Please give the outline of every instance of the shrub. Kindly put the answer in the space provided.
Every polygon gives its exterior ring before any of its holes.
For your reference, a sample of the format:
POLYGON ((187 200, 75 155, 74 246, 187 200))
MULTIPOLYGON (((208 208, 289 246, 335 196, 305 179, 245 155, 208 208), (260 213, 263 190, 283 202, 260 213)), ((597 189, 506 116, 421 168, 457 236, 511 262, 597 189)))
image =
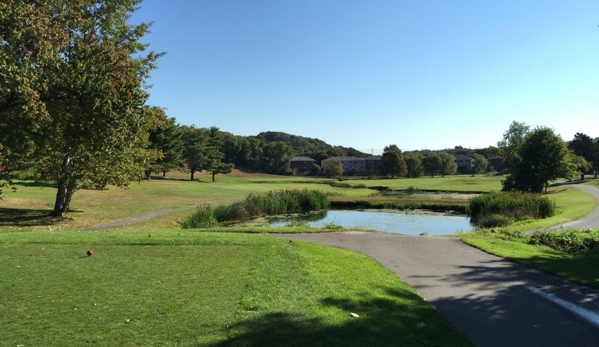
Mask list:
POLYGON ((485 214, 479 216, 476 221, 476 226, 483 228, 493 228, 506 226, 510 224, 512 220, 508 216, 501 214, 485 214))
POLYGON ((574 229, 572 230, 553 232, 535 232, 530 238, 529 243, 537 245, 544 245, 560 251, 568 252, 572 253, 577 252, 585 252, 591 250, 596 249, 599 244, 599 230, 578 230, 574 229))
POLYGON ((518 192, 491 192, 472 198, 469 205, 469 211, 473 224, 480 226, 480 221, 491 222, 494 220, 498 221, 516 221, 530 219, 546 218, 555 214, 556 210, 555 202, 544 196, 537 194, 518 192), (502 215, 506 218, 501 218, 496 215, 502 215))
POLYGON ((194 213, 183 221, 181 223, 181 227, 185 229, 196 228, 206 228, 216 226, 218 222, 215 216, 213 207, 207 204, 198 206, 198 207, 195 213, 194 213))

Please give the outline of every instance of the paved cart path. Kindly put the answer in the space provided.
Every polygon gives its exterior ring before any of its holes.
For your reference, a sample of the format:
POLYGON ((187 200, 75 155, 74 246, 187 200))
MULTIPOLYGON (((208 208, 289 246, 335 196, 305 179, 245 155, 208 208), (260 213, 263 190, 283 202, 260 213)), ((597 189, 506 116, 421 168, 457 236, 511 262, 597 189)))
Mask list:
MULTIPOLYGON (((599 291, 563 280, 486 253, 471 247, 454 238, 430 237, 380 233, 341 232, 316 234, 279 234, 278 237, 310 241, 357 251, 374 258, 392 271, 438 309, 477 344, 482 347, 554 346, 563 347, 599 346, 599 291)), ((550 228, 550 230, 599 228, 599 206, 593 212, 581 219, 550 228)), ((599 189, 586 185, 572 185, 590 194, 599 200, 599 189)))
POLYGON ((391 270, 446 316, 475 343, 482 347, 552 346, 563 347, 599 346, 599 319, 589 314, 586 320, 571 311, 548 299, 558 298, 588 311, 578 310, 584 313, 595 312, 599 315, 599 291, 565 281, 522 266, 471 247, 454 238, 415 236, 386 233, 340 232, 313 234, 277 234, 278 237, 315 242, 357 251, 372 257, 391 270), (543 292, 550 296, 544 298, 543 292))

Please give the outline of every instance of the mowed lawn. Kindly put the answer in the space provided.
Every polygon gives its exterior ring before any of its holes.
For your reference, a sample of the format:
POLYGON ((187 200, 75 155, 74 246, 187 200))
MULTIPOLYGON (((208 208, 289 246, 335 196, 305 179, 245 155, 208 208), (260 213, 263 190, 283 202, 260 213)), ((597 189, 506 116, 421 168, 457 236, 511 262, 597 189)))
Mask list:
POLYGON ((77 230, 103 224, 165 208, 172 209, 166 216, 159 217, 136 227, 147 229, 179 228, 178 221, 188 217, 199 204, 228 204, 243 200, 249 193, 262 193, 279 189, 315 189, 323 191, 333 197, 370 197, 378 195, 379 191, 367 188, 383 186, 398 190, 410 188, 447 191, 481 191, 500 190, 502 177, 490 175, 464 175, 440 177, 424 177, 413 179, 353 179, 345 180, 352 188, 331 187, 336 180, 321 178, 251 174, 236 171, 228 175, 217 175, 214 183, 208 173, 197 174, 198 181, 189 181, 189 174, 170 172, 165 180, 157 177, 149 181, 132 182, 128 189, 109 187, 105 190, 81 189, 74 194, 71 206, 73 212, 68 213, 65 220, 59 221, 47 217, 53 206, 56 190, 52 184, 41 182, 14 182, 15 192, 6 188, 4 200, 0 200, 0 232, 7 232, 27 230, 32 231, 48 231, 77 230))
POLYGON ((87 233, 61 232, 0 233, 0 322, 3 346, 378 346, 473 346, 470 342, 441 315, 392 273, 370 258, 357 253, 324 246, 257 235, 163 231, 159 232, 109 232, 87 233), (86 255, 87 249, 95 251, 91 258, 86 255))

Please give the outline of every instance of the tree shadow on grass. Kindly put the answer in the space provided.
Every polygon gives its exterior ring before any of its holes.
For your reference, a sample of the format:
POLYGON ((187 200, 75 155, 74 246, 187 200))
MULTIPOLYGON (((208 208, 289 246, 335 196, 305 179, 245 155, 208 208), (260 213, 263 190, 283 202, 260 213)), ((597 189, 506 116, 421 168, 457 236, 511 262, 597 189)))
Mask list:
POLYGON ((63 219, 50 217, 50 210, 30 209, 0 208, 0 227, 4 227, 8 226, 19 227, 42 226, 48 226, 55 225, 63 221, 63 219))
POLYGON ((228 328, 227 334, 231 337, 226 341, 209 345, 214 347, 237 346, 249 347, 260 346, 283 346, 287 347, 312 346, 441 346, 472 346, 468 339, 456 329, 437 311, 424 304, 413 305, 414 302, 422 302, 420 297, 413 293, 392 288, 385 288, 386 295, 375 296, 365 292, 358 301, 336 297, 321 299, 320 304, 326 308, 344 311, 348 319, 340 323, 328 323, 316 318, 303 316, 292 312, 273 312, 264 314, 236 323, 228 328), (351 313, 357 313, 359 317, 351 318, 351 313))

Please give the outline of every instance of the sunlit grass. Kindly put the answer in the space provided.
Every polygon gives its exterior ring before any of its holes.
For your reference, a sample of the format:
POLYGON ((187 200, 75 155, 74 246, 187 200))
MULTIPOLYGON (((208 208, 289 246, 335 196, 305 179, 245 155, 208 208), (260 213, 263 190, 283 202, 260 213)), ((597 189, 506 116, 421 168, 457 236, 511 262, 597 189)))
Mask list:
POLYGON ((370 258, 357 253, 324 246, 257 235, 214 233, 152 231, 148 232, 46 233, 36 232, 0 234, 0 322, 3 346, 48 346, 83 345, 106 346, 321 346, 341 345, 386 346, 392 345, 471 346, 470 342, 441 315, 392 273, 370 258), (88 249, 95 251, 90 258, 85 254, 88 249))

